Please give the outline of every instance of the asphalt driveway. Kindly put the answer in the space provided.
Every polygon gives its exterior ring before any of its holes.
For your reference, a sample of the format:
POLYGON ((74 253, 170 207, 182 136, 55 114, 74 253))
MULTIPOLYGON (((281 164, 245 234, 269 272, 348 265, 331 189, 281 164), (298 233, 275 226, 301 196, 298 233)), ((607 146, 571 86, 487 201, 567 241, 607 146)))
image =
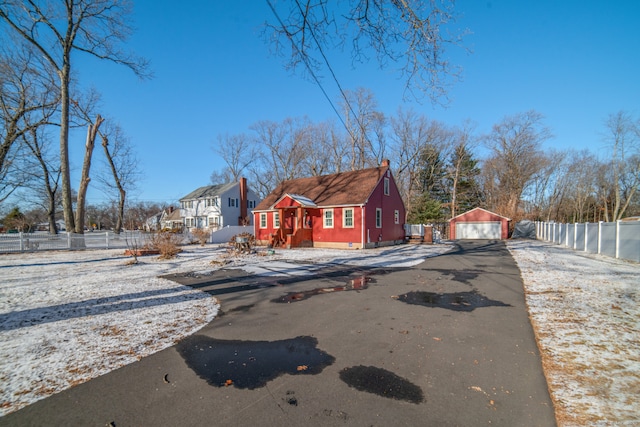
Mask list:
POLYGON ((385 426, 396 425, 471 426, 555 426, 554 414, 526 306, 518 267, 501 241, 459 241, 457 250, 406 269, 373 269, 332 265, 319 269, 315 276, 261 278, 236 270, 220 270, 205 276, 183 275, 168 278, 213 294, 221 301, 222 312, 212 323, 173 347, 0 418, 0 426, 50 425, 87 426, 327 425, 385 426))

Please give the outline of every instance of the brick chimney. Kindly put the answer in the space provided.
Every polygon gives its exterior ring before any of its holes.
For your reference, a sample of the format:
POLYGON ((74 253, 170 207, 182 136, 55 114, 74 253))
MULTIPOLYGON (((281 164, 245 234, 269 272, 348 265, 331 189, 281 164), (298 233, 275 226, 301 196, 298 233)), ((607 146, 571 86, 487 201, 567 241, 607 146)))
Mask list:
POLYGON ((247 216, 247 207, 248 203, 247 198, 248 197, 247 190, 247 183, 246 178, 242 177, 239 182, 240 196, 240 216, 238 221, 238 225, 245 225, 246 220, 247 216))
POLYGON ((383 159, 381 165, 381 167, 390 167, 390 160, 388 159, 383 159))

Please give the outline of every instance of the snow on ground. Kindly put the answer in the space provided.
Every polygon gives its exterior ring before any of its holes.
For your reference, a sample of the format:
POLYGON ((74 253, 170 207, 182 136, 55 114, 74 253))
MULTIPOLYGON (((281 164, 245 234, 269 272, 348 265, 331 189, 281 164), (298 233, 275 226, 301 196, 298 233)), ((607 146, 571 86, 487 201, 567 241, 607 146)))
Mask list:
POLYGON ((637 400, 640 395, 640 265, 574 251, 549 243, 534 241, 509 241, 508 247, 518 264, 525 284, 526 300, 543 359, 543 365, 556 411, 557 422, 562 426, 640 426, 640 407, 637 400))
POLYGON ((123 257, 123 250, 67 251, 0 254, 0 398, 0 417, 38 400, 133 362, 170 346, 184 337, 192 334, 212 320, 220 308, 217 300, 207 294, 159 277, 165 274, 191 272, 210 272, 223 265, 227 268, 239 268, 261 274, 278 275, 311 274, 313 268, 328 264, 339 264, 398 267, 416 265, 428 257, 438 255, 451 249, 450 245, 401 246, 363 251, 317 249, 277 250, 272 254, 232 256, 224 245, 210 245, 205 247, 189 246, 173 260, 160 260, 154 256, 139 257, 139 264, 130 265, 131 257, 123 257))
MULTIPOLYGON (((107 250, 72 252, 42 252, 0 255, 0 416, 12 412, 33 402, 159 351, 195 332, 213 319, 219 310, 218 301, 209 295, 158 277, 164 274, 188 272, 206 273, 218 268, 240 268, 257 274, 276 275, 311 274, 315 268, 339 264, 393 267, 411 266, 452 249, 450 245, 401 246, 363 251, 316 249, 279 250, 269 256, 264 249, 257 255, 232 256, 223 246, 189 246, 173 260, 160 260, 155 257, 141 257, 139 264, 129 265, 121 250, 107 250)), ((635 401, 640 393, 640 307, 638 300, 640 265, 577 252, 548 243, 533 241, 509 241, 508 247, 519 265, 525 285, 526 299, 543 358, 543 363, 560 426, 640 425, 640 412, 635 401)))

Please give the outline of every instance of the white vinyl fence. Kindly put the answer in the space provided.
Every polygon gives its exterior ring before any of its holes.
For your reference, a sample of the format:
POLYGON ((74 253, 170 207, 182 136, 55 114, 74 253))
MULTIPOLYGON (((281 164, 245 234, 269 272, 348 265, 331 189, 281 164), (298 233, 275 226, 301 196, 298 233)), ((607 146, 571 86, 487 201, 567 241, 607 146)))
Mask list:
POLYGON ((575 250, 604 255, 621 259, 640 262, 640 221, 619 221, 615 222, 583 223, 566 224, 558 223, 536 222, 536 233, 538 239, 554 242, 571 248, 575 250))
POLYGON ((88 232, 84 234, 66 233, 60 233, 56 235, 52 235, 46 232, 26 233, 14 233, 0 234, 0 253, 51 250, 80 249, 103 249, 137 247, 143 247, 148 241, 149 235, 138 231, 129 231, 118 234, 110 231, 104 232, 88 232))
POLYGON ((238 234, 247 233, 254 234, 254 226, 227 226, 211 233, 210 243, 225 243, 229 242, 232 237, 238 234))

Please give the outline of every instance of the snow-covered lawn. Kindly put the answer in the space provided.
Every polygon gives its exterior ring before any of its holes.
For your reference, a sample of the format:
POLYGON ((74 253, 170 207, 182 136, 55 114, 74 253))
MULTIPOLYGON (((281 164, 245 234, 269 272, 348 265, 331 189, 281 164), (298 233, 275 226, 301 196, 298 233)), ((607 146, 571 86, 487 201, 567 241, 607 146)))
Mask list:
POLYGON ((140 257, 137 265, 128 265, 131 258, 123 256, 123 249, 70 252, 63 251, 0 255, 0 386, 0 417, 50 395, 133 362, 169 346, 200 329, 215 317, 219 308, 218 301, 207 294, 159 277, 164 274, 188 272, 212 272, 222 264, 261 274, 311 274, 310 270, 300 265, 301 260, 317 266, 330 263, 375 266, 410 266, 449 250, 449 245, 421 246, 404 246, 363 251, 305 249, 280 251, 268 256, 251 255, 231 256, 225 245, 189 246, 173 260, 160 260, 155 256, 140 257))
POLYGON ((543 364, 560 426, 640 426, 640 298, 640 265, 573 251, 553 244, 534 241, 509 241, 508 246, 519 266, 525 284, 526 300, 543 359, 543 364))
MULTIPOLYGON (((129 265, 121 250, 70 252, 46 252, 0 255, 0 417, 42 398, 98 376, 167 347, 198 330, 215 317, 219 308, 218 302, 209 295, 158 277, 163 274, 187 272, 210 272, 223 264, 261 274, 309 274, 310 270, 300 264, 306 261, 311 265, 338 264, 397 267, 414 265, 451 249, 450 245, 403 246, 362 251, 305 249, 278 251, 273 255, 229 256, 225 246, 189 246, 173 260, 160 260, 155 257, 141 257, 138 265, 129 265)), ((560 426, 640 425, 640 412, 636 401, 640 391, 640 307, 638 300, 640 265, 579 253, 552 244, 534 241, 509 241, 508 247, 519 265, 525 285, 526 299, 542 353, 544 366, 560 426)))

